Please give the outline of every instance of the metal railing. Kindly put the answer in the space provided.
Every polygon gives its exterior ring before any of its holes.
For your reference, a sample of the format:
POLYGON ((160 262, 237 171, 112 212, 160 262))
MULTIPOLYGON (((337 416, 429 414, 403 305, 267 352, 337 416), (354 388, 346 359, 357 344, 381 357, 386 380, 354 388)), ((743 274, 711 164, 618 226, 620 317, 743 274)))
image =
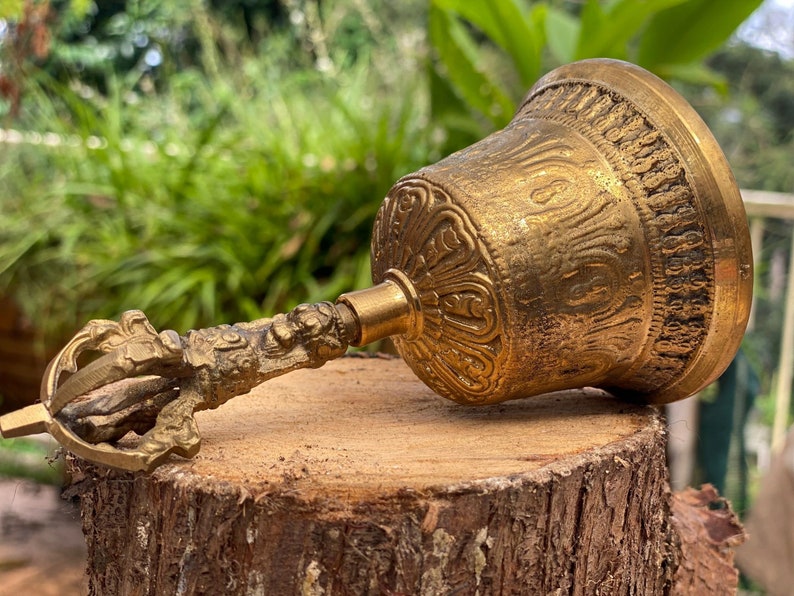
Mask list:
MULTIPOLYGON (((783 324, 780 350, 777 367, 777 378, 775 388, 775 411, 772 432, 772 449, 776 450, 783 446, 791 403, 792 385, 794 378, 794 234, 792 234, 784 302, 783 324)), ((757 271, 763 248, 763 240, 765 220, 773 218, 794 221, 794 194, 742 189, 742 195, 749 220, 755 265, 757 271)), ((751 312, 748 330, 752 330, 755 325, 756 307, 751 312)))

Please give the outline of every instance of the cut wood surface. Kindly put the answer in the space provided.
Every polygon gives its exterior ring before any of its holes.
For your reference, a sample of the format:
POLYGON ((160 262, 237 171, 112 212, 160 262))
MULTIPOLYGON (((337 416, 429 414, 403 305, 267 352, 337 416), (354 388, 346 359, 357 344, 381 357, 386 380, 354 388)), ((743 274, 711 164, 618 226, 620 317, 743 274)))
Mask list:
POLYGON ((386 491, 409 486, 416 490, 527 473, 600 446, 630 437, 650 424, 657 431, 653 410, 620 403, 602 393, 577 391, 503 403, 492 407, 466 407, 444 400, 425 387, 400 360, 350 358, 328 364, 321 369, 299 371, 262 385, 248 396, 238 398, 221 409, 199 413, 198 421, 204 438, 201 454, 189 469, 195 474, 233 483, 274 484, 289 482, 307 498, 319 496, 346 499, 380 497, 386 491))
POLYGON ((203 440, 202 452, 191 462, 176 458, 150 475, 114 472, 75 460, 73 491, 80 494, 88 549, 89 586, 95 594, 669 594, 679 557, 678 540, 672 526, 662 423, 656 409, 620 402, 596 390, 569 391, 479 408, 456 405, 433 394, 397 359, 344 358, 316 370, 299 371, 267 383, 215 410, 198 414, 203 440))

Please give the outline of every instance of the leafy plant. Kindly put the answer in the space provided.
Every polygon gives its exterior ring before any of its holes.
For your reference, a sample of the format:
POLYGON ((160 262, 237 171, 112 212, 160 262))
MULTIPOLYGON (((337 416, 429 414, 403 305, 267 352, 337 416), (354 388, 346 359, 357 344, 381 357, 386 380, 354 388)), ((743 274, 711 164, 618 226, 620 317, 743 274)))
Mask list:
POLYGON ((613 0, 607 1, 587 0, 579 7, 548 1, 529 2, 520 0, 430 0, 429 35, 434 57, 431 67, 433 118, 441 120, 454 131, 451 145, 468 143, 486 130, 504 126, 511 119, 517 101, 547 67, 593 57, 605 57, 630 60, 663 77, 724 87, 724 80, 701 63, 702 59, 719 47, 751 12, 760 5, 761 0, 743 0, 727 4, 713 0, 613 0))
MULTIPOLYGON (((19 126, 38 131, 21 134, 22 142, 0 144, 0 175, 4 189, 0 206, 0 291, 13 294, 35 323, 54 337, 71 332, 88 317, 114 317, 127 308, 143 308, 157 327, 187 328, 255 318, 292 307, 300 301, 328 299, 369 282, 369 241, 371 222, 386 191, 398 177, 434 159, 422 84, 401 78, 400 68, 415 68, 422 56, 411 46, 362 47, 348 69, 290 68, 294 49, 284 37, 274 36, 258 53, 239 48, 229 57, 212 44, 203 47, 202 66, 173 74, 164 85, 152 86, 146 73, 109 74, 101 91, 75 80, 65 85, 41 72, 31 81, 19 126)), ((346 48, 329 47, 329 59, 338 64, 348 60, 346 48)))

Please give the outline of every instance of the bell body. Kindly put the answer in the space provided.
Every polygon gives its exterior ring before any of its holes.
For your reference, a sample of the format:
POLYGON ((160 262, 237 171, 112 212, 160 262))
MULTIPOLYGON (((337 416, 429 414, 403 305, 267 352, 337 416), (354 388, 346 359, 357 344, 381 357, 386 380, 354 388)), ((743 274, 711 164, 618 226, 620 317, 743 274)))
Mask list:
POLYGON ((393 308, 403 300, 409 305, 394 343, 407 363, 434 391, 461 403, 484 404, 572 387, 594 386, 653 402, 672 401, 693 394, 721 374, 739 347, 749 313, 752 287, 752 258, 743 203, 727 162, 711 134, 692 108, 665 83, 638 67, 610 60, 590 60, 559 68, 540 80, 528 93, 512 122, 500 132, 400 180, 389 192, 375 220, 372 242, 373 280, 386 283, 393 308))

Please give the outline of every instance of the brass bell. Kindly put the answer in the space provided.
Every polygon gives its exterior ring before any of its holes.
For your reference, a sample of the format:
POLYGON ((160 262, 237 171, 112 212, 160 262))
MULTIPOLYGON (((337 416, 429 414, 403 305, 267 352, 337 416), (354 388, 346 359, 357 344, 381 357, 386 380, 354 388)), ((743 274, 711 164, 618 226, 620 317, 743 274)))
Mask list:
POLYGON ((486 404, 573 387, 594 386, 635 399, 661 404, 690 396, 718 377, 738 350, 748 318, 752 294, 752 256, 743 202, 726 160, 709 130, 686 101, 662 81, 639 67, 612 60, 590 60, 562 66, 541 79, 527 94, 510 125, 467 148, 399 180, 389 192, 376 216, 372 238, 373 288, 343 294, 335 304, 302 305, 287 314, 269 319, 192 331, 183 337, 172 331, 157 333, 139 311, 126 312, 119 321, 92 321, 53 359, 42 383, 42 403, 0 417, 0 430, 6 437, 47 430, 76 455, 119 468, 151 470, 173 453, 192 457, 201 442, 192 412, 215 407, 268 379, 301 367, 315 367, 343 354, 349 345, 363 345, 391 335, 405 362, 435 392, 464 404, 486 404), (78 371, 78 357, 88 350, 105 355, 78 371), (141 437, 133 448, 112 445, 131 430, 141 437), (91 400, 91 394, 104 387, 111 392, 91 400))
POLYGON ((752 299, 752 257, 743 201, 726 160, 704 123, 686 101, 658 78, 636 66, 611 60, 588 60, 558 68, 532 87, 508 126, 477 143, 399 180, 389 192, 376 218, 372 240, 373 289, 343 295, 340 300, 354 311, 361 324, 360 345, 393 334, 399 352, 417 375, 437 393, 466 404, 483 404, 568 388, 593 386, 658 404, 686 398, 717 378, 730 362, 741 343, 752 299))

